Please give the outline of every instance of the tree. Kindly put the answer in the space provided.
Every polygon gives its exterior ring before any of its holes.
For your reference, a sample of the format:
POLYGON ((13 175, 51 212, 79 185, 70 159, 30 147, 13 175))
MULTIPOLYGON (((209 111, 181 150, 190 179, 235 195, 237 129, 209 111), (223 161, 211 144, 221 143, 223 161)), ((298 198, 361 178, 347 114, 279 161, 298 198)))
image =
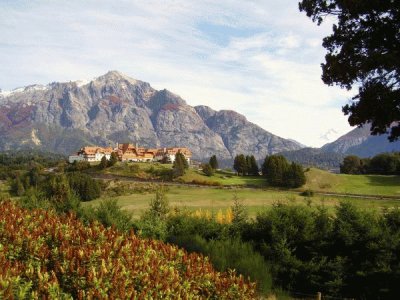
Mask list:
POLYGON ((302 0, 299 4, 300 11, 304 11, 313 21, 320 25, 326 16, 332 15, 337 17, 337 23, 333 27, 333 33, 323 39, 323 45, 328 51, 325 57, 325 62, 322 66, 322 81, 329 86, 335 84, 348 89, 358 86, 358 94, 353 97, 351 104, 344 105, 343 109, 344 115, 349 115, 348 120, 351 126, 371 123, 371 134, 382 134, 390 130, 389 140, 394 141, 400 137, 400 61, 399 57, 400 41, 400 1, 394 0, 379 1, 375 0, 364 1, 360 0, 347 1, 333 0, 302 0))
POLYGON ((302 166, 296 163, 292 162, 292 163, 286 172, 285 177, 285 185, 290 188, 296 188, 300 187, 306 183, 306 179, 303 168, 302 166))
POLYGON ((259 174, 259 168, 256 160, 253 154, 249 158, 248 167, 248 171, 249 175, 258 176, 259 174))
POLYGON ((268 184, 272 186, 281 186, 279 187, 285 186, 285 177, 286 173, 289 168, 289 164, 284 156, 280 155, 272 155, 266 157, 262 167, 263 174, 266 178, 268 184))
POLYGON ((209 165, 213 168, 212 169, 216 170, 219 167, 216 155, 212 155, 209 161, 209 165))
POLYGON ((116 152, 112 152, 109 160, 108 165, 111 166, 115 165, 118 161, 118 157, 116 152))
POLYGON ((177 153, 173 164, 173 177, 175 178, 181 176, 182 176, 185 174, 185 170, 188 168, 188 164, 186 159, 184 155, 181 153, 177 153))
POLYGON ((237 154, 234 160, 234 165, 233 167, 237 172, 239 176, 240 174, 245 175, 247 171, 247 164, 245 156, 242 154, 238 155, 237 154))
POLYGON ((213 175, 215 171, 210 164, 204 164, 202 168, 203 171, 206 176, 211 176, 213 175))
POLYGON ((340 165, 340 173, 349 174, 360 174, 361 172, 361 160, 358 156, 352 155, 348 155, 350 156, 346 156, 343 161, 343 164, 340 165))
POLYGON ((100 169, 104 169, 107 168, 108 164, 108 160, 107 160, 106 156, 103 156, 100 162, 99 167, 100 169))

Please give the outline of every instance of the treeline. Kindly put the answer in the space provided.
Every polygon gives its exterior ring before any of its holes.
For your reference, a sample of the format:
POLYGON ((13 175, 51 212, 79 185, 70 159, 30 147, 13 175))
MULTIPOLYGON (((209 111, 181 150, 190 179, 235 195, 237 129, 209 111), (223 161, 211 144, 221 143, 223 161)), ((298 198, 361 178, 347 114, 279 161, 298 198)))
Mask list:
MULTIPOLYGON (((266 157, 261 167, 262 174, 266 179, 267 185, 275 187, 281 187, 296 188, 306 184, 306 179, 302 165, 293 162, 289 163, 283 155, 271 155, 266 157)), ((259 168, 255 158, 253 155, 247 155, 239 154, 235 158, 233 167, 239 175, 246 176, 246 175, 259 176, 259 168)))
POLYGON ((46 168, 53 167, 57 165, 61 162, 65 161, 66 157, 62 155, 51 153, 36 151, 24 151, 16 151, 15 152, 9 151, 0 153, 0 179, 5 180, 13 176, 19 170, 24 171, 35 166, 38 166, 42 168, 46 168))
POLYGON ((371 158, 361 158, 354 155, 346 156, 340 166, 340 172, 344 174, 369 174, 392 175, 400 175, 400 152, 395 152, 391 153, 385 153, 379 154, 371 158))
POLYGON ((12 195, 27 198, 26 201, 30 201, 33 199, 46 199, 47 202, 55 204, 60 203, 74 203, 78 201, 89 201, 101 196, 101 190, 99 182, 95 180, 90 176, 81 172, 59 173, 45 173, 39 166, 35 166, 24 173, 16 173, 13 178, 9 179, 10 183, 10 191, 12 195))

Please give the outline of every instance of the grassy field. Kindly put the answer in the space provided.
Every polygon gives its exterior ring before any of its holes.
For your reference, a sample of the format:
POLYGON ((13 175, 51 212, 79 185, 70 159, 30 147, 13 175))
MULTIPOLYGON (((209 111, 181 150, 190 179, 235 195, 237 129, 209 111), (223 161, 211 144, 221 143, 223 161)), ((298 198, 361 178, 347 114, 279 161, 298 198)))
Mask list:
MULTIPOLYGON (((202 171, 195 168, 189 168, 184 176, 181 177, 177 180, 184 183, 202 183, 208 185, 212 185, 214 184, 226 186, 248 186, 261 187, 265 186, 265 181, 262 177, 248 176, 244 177, 235 175, 235 173, 229 171, 219 170, 212 176, 205 176, 202 171)), ((100 171, 100 173, 117 175, 141 179, 166 179, 162 177, 166 172, 172 168, 172 164, 148 163, 118 163, 114 166, 100 171)))
MULTIPOLYGON (((309 197, 302 197, 298 192, 282 191, 277 190, 249 189, 244 188, 234 189, 211 188, 180 186, 170 186, 168 190, 167 194, 171 207, 185 208, 189 210, 208 210, 215 213, 219 210, 225 210, 232 206, 235 193, 238 198, 242 200, 248 211, 249 215, 254 217, 258 212, 269 208, 275 203, 281 202, 290 204, 311 205, 315 206, 322 205, 331 210, 341 201, 350 201, 358 207, 369 210, 373 209, 378 210, 385 208, 395 207, 400 205, 400 201, 392 200, 370 200, 355 198, 331 197, 323 197, 319 196, 309 197)), ((150 200, 154 197, 154 193, 135 193, 114 197, 122 208, 126 209, 132 212, 134 217, 138 217, 148 208, 150 200)), ((84 204, 96 205, 103 199, 98 199, 84 204)))
MULTIPOLYGON (((400 176, 361 175, 334 174, 320 169, 312 168, 306 172, 307 181, 306 185, 297 190, 299 191, 309 189, 314 191, 330 193, 341 193, 367 195, 398 196, 400 199, 400 176)), ((213 176, 205 176, 202 171, 194 168, 189 168, 184 176, 181 177, 177 180, 184 183, 196 183, 213 185, 247 187, 248 186, 262 188, 266 188, 266 183, 264 178, 260 176, 256 177, 250 176, 237 176, 232 172, 220 170, 216 172, 213 176)), ((143 179, 165 179, 164 175, 172 168, 172 165, 165 164, 133 163, 118 163, 117 165, 102 171, 102 173, 111 174, 143 179)))
POLYGON ((329 192, 354 194, 369 195, 398 196, 400 199, 400 176, 365 175, 333 174, 322 170, 311 168, 306 174, 307 178, 307 182, 303 189, 310 189, 314 191, 329 192))

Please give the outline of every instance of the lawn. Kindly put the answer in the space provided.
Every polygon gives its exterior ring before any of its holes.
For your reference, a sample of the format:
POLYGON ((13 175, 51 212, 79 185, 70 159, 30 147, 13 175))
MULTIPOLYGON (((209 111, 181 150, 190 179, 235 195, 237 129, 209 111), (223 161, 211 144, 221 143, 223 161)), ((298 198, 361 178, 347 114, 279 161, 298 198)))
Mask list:
MULTIPOLYGON (((379 210, 385 207, 389 208, 400 205, 400 202, 395 200, 369 200, 354 198, 328 197, 315 196, 306 198, 302 196, 297 192, 274 190, 252 189, 243 188, 235 189, 227 189, 203 187, 172 186, 168 188, 167 196, 171 207, 185 208, 189 210, 208 210, 215 213, 219 210, 225 210, 233 205, 233 199, 235 194, 242 200, 248 211, 250 216, 254 217, 259 211, 270 208, 274 203, 282 202, 291 204, 310 205, 325 205, 330 211, 341 201, 350 201, 357 206, 368 210, 373 209, 379 210)), ((134 217, 138 217, 148 208, 150 200, 154 197, 154 193, 135 193, 131 194, 115 197, 121 207, 132 212, 134 217)), ((97 199, 86 204, 97 205, 101 199, 97 199)))
POLYGON ((366 195, 398 196, 400 199, 400 176, 367 175, 359 175, 333 174, 322 170, 311 168, 306 174, 307 178, 307 182, 303 189, 310 189, 314 191, 344 193, 366 195))

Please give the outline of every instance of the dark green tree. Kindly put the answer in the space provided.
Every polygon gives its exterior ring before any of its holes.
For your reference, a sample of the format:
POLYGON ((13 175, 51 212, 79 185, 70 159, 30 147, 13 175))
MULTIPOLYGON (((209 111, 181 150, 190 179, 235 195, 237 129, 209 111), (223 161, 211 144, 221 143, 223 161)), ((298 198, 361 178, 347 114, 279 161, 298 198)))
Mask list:
POLYGON ((259 168, 256 160, 253 154, 249 157, 248 168, 248 174, 254 176, 258 176, 259 174, 259 168))
POLYGON ((262 167, 263 174, 266 178, 268 184, 272 186, 282 187, 286 185, 285 176, 290 166, 288 162, 284 156, 280 155, 272 155, 266 157, 262 167))
POLYGON ((216 155, 212 155, 209 161, 209 166, 210 164, 211 168, 215 170, 218 169, 219 166, 218 163, 216 155))
POLYGON ((70 187, 79 197, 83 201, 89 201, 100 197, 101 191, 99 183, 90 176, 86 174, 76 172, 78 173, 69 173, 67 176, 70 187))
POLYGON ((394 141, 400 137, 400 56, 399 52, 400 46, 400 1, 394 0, 373 0, 369 1, 355 0, 351 1, 333 0, 302 0, 299 4, 300 11, 306 12, 307 16, 319 25, 329 15, 338 18, 333 27, 333 33, 323 39, 323 45, 328 51, 325 57, 325 61, 322 65, 322 79, 325 84, 331 85, 335 84, 348 89, 358 87, 358 93, 353 98, 351 103, 343 107, 344 114, 349 116, 350 125, 360 125, 371 123, 371 134, 384 134, 390 129, 389 140, 394 141))
POLYGON ((112 152, 110 158, 108 162, 108 165, 111 166, 115 165, 118 161, 118 157, 116 152, 112 152))
POLYGON ((303 186, 306 182, 306 177, 302 166, 293 162, 292 163, 286 172, 285 177, 285 186, 289 187, 290 188, 297 188, 303 186))
POLYGON ((107 156, 103 156, 100 162, 99 167, 100 169, 104 169, 108 167, 108 161, 106 157, 107 156))
POLYGON ((235 169, 239 176, 240 175, 245 175, 247 171, 247 164, 245 156, 242 154, 238 155, 237 154, 234 160, 234 164, 233 168, 235 169))
POLYGON ((344 174, 360 174, 362 169, 362 163, 361 159, 357 156, 353 155, 349 155, 344 158, 343 162, 340 166, 340 172, 344 174))
POLYGON ((185 174, 185 171, 188 167, 188 163, 185 157, 182 153, 177 153, 173 164, 173 176, 174 178, 182 176, 185 174))

